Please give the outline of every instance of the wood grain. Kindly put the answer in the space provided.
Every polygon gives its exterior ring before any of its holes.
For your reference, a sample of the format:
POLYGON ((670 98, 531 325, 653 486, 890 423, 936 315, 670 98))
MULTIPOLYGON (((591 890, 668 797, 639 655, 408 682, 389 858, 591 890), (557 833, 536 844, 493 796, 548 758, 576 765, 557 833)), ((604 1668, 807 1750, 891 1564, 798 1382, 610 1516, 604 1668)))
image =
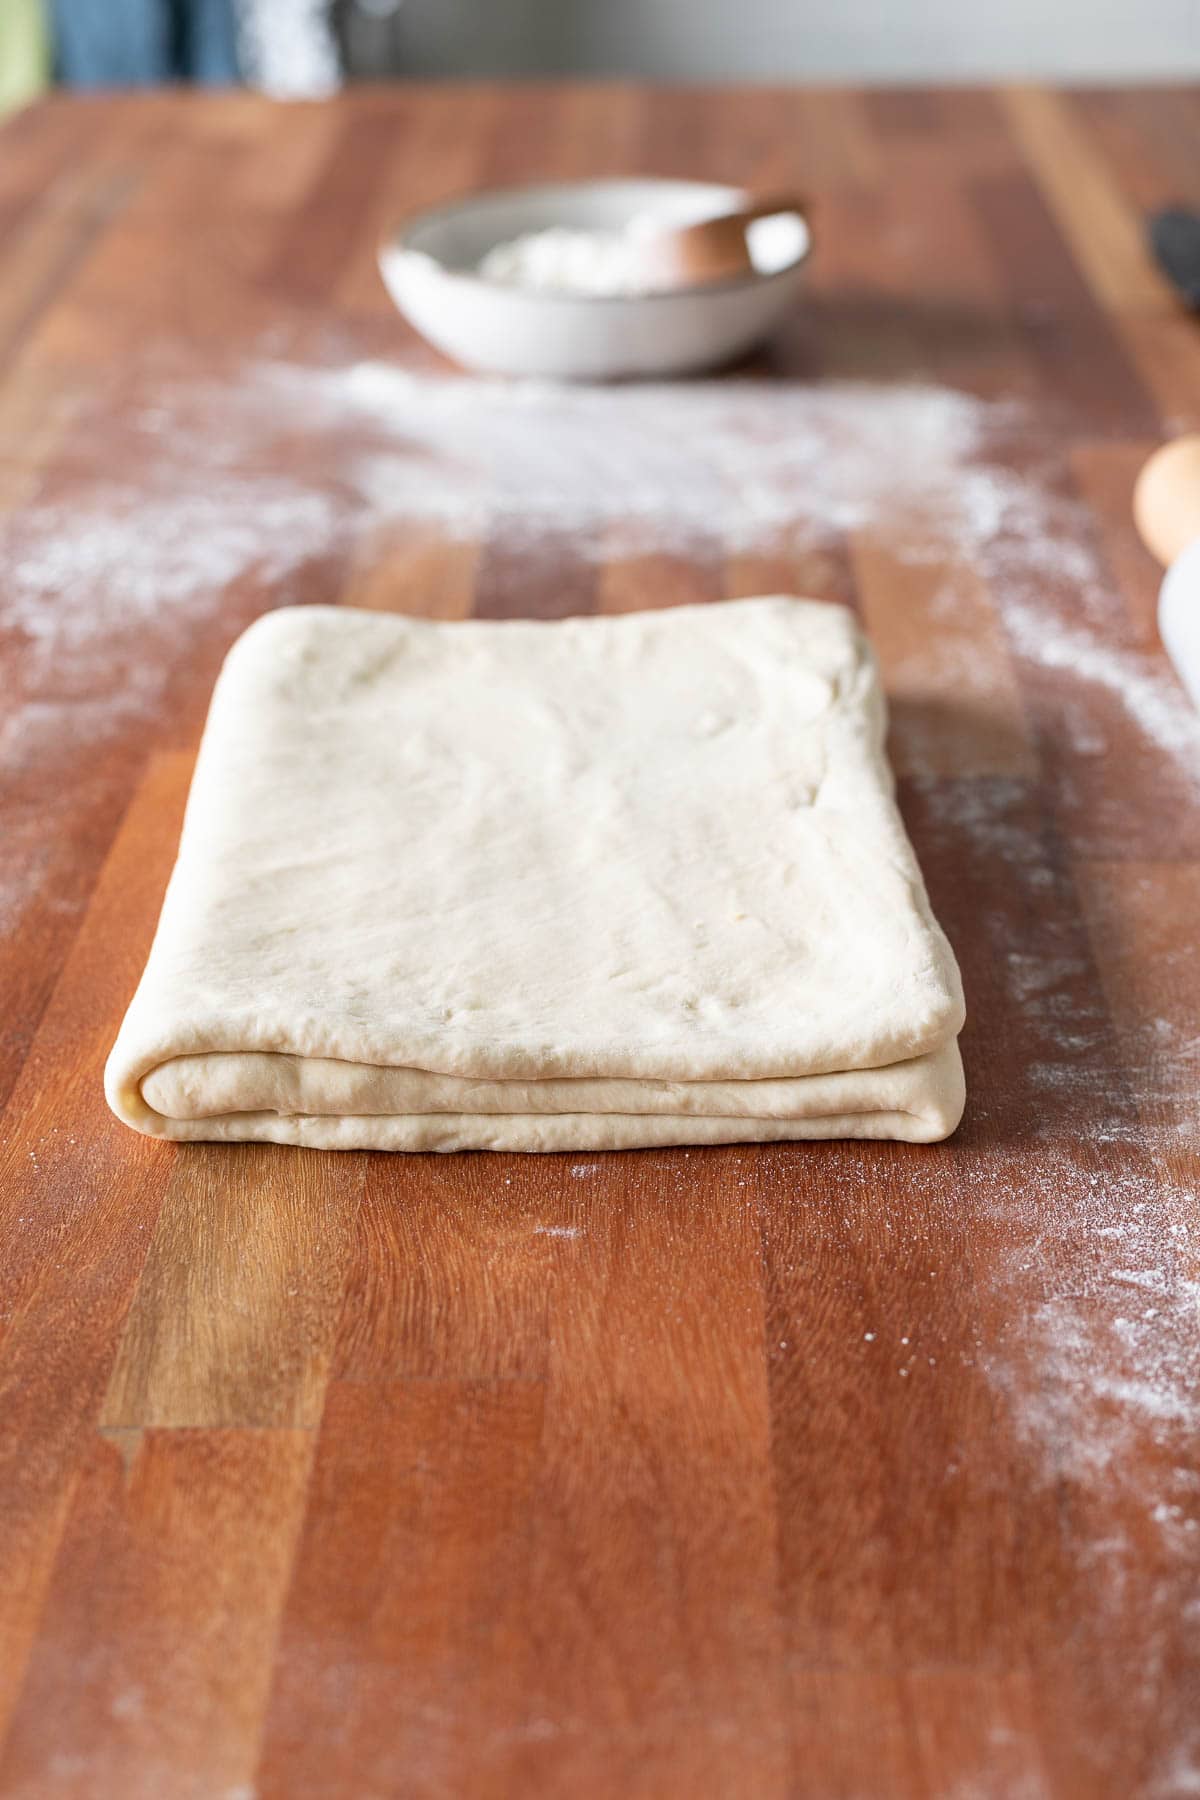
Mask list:
POLYGON ((540 1383, 437 1380, 331 1386, 317 1443, 308 1512, 282 1626, 275 1687, 268 1711, 257 1789, 263 1795, 406 1792, 416 1795, 510 1791, 493 1774, 524 1699, 513 1657, 528 1628, 524 1579, 529 1555, 528 1517, 536 1480, 544 1390, 540 1383))
MULTIPOLYGON (((227 1158, 208 1146, 202 1154, 175 1161, 100 1417, 104 1428, 189 1427, 314 1427, 319 1423, 341 1296, 346 1243, 354 1223, 355 1171, 330 1167, 330 1159, 297 1151, 285 1169, 264 1147, 246 1146, 227 1158)), ((356 1158, 358 1185, 365 1179, 365 1158, 356 1158)))
MULTIPOLYGON (((825 1800, 1170 1800, 1200 1783, 1200 1125, 1200 740, 1156 641, 1156 575, 1130 529, 1128 495, 1143 454, 1168 429, 1200 429, 1200 336, 1146 259, 1140 214, 1171 200, 1200 205, 1200 100, 1194 92, 731 91, 536 84, 363 88, 322 106, 186 93, 40 103, 0 133, 0 1102, 0 1794, 130 1800, 369 1795, 783 1796, 825 1800), (339 601, 448 619, 631 610, 773 589, 852 604, 874 638, 892 705, 891 749, 904 815, 967 984, 968 1117, 946 1146, 814 1145, 569 1157, 400 1157, 147 1143, 109 1117, 99 1072, 153 933, 211 681, 234 634, 271 604, 339 601), (952 410, 965 444, 921 519, 875 504, 888 471, 852 463, 861 491, 796 496, 795 522, 655 518, 596 504, 587 529, 540 495, 465 493, 471 420, 438 447, 344 390, 347 370, 407 370, 434 399, 452 376, 395 316, 373 266, 377 238, 397 215, 475 184, 644 170, 803 188, 813 196, 819 248, 798 314, 742 374, 742 405, 803 434, 806 396, 832 395, 829 453, 864 394, 952 410), (963 527, 958 485, 995 506, 993 524, 963 527)), ((899 471, 928 449, 899 437, 873 454, 899 471)))
POLYGON ((303 1431, 152 1431, 125 1444, 94 1437, 85 1453, 27 1680, 0 1763, 0 1782, 7 1791, 146 1796, 166 1792, 202 1797, 252 1785, 280 1612, 308 1485, 313 1438, 303 1431), (52 1743, 45 1739, 45 1718, 55 1719, 52 1743))

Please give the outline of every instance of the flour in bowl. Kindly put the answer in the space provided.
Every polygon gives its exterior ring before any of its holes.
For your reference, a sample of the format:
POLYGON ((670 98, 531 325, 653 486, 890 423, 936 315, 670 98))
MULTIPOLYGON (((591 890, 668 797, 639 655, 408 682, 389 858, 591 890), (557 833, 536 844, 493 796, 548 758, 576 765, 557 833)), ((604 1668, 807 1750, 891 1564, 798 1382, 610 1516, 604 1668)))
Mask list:
POLYGON ((620 229, 585 230, 558 226, 526 233, 492 247, 481 260, 477 272, 487 279, 507 285, 540 291, 596 296, 633 295, 650 291, 656 284, 644 265, 643 246, 657 228, 652 218, 638 214, 620 229))

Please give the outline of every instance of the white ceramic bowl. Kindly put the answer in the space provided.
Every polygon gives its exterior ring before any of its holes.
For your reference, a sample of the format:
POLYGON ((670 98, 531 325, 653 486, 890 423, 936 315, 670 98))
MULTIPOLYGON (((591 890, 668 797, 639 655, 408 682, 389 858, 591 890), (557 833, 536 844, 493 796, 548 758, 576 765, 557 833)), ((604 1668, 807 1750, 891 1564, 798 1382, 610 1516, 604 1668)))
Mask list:
POLYGON ((520 288, 485 278, 477 272, 480 259, 499 242, 553 226, 580 229, 617 229, 643 214, 674 224, 689 223, 739 205, 747 196, 742 188, 675 180, 611 180, 489 190, 423 212, 402 223, 379 250, 382 276, 399 310, 436 347, 463 365, 492 373, 565 379, 602 379, 679 374, 724 364, 754 346, 791 307, 800 284, 811 243, 809 225, 797 215, 783 215, 752 227, 748 237, 755 273, 729 282, 637 295, 594 296, 520 288))

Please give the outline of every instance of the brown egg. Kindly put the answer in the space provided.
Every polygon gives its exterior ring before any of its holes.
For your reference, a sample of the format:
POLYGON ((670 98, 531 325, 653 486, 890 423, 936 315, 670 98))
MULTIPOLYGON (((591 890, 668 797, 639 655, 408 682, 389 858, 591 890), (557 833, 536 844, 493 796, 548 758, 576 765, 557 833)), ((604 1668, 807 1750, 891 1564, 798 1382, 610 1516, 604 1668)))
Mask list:
POLYGON ((1166 566, 1190 543, 1200 538, 1200 434, 1184 436, 1164 445, 1152 454, 1138 476, 1133 495, 1133 513, 1137 528, 1148 549, 1166 566))

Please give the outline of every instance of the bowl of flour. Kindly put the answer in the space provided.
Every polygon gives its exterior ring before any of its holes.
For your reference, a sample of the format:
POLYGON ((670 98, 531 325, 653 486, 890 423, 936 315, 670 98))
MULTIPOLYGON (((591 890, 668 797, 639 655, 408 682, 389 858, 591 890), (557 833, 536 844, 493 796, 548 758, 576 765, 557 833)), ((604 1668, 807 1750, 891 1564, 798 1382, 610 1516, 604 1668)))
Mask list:
POLYGON ((683 226, 733 210, 750 198, 741 188, 689 181, 639 179, 547 184, 480 192, 412 216, 386 238, 378 254, 383 279, 400 312, 435 347, 463 366, 491 373, 568 380, 599 380, 692 373, 726 364, 752 348, 793 308, 811 246, 810 226, 798 212, 757 220, 746 233, 752 269, 734 278, 688 287, 655 286, 640 252, 648 238, 663 227, 683 226))

